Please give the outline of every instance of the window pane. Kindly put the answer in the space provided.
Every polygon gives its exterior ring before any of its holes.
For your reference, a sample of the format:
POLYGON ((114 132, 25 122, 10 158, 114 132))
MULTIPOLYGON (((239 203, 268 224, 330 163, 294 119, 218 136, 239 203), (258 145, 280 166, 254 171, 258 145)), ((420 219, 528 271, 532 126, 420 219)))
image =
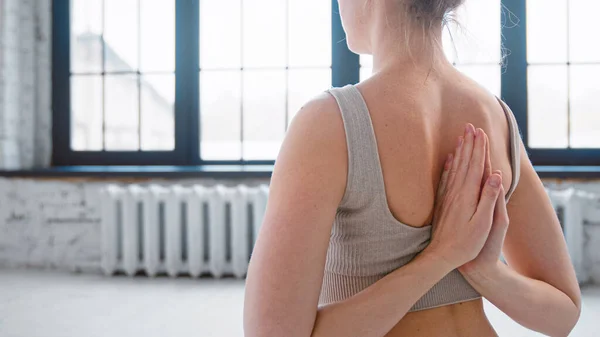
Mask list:
POLYGON ((105 25, 104 29, 105 51, 105 67, 106 71, 130 71, 138 69, 138 4, 137 0, 104 0, 104 4, 105 16, 104 21, 105 25))
POLYGON ((500 13, 501 7, 500 0, 487 0, 485 1, 466 1, 464 6, 460 7, 457 13, 457 17, 458 25, 451 24, 451 27, 457 51, 456 63, 500 63, 501 59, 501 30, 500 13))
POLYGON ((364 67, 364 66, 360 68, 360 81, 364 81, 365 80, 372 76, 372 71, 373 71, 371 67, 364 67))
POLYGON ((140 85, 141 89, 141 143, 142 150, 173 150, 175 146, 174 127, 175 75, 167 74, 164 75, 145 75, 141 77, 140 85))
POLYGON ((139 128, 138 87, 138 80, 136 75, 106 75, 105 80, 105 130, 106 150, 139 150, 139 137, 138 132, 139 128))
POLYGON ((570 60, 573 62, 600 62, 600 43, 598 43, 598 37, 600 29, 596 22, 598 19, 598 13, 600 13, 600 2, 589 0, 570 0, 569 16, 570 32, 570 60))
POLYGON ((531 63, 566 63, 567 61, 567 9, 567 0, 553 0, 550 4, 548 0, 527 0, 527 49, 528 61, 531 63))
POLYGON ((76 151, 95 150, 102 150, 102 123, 103 125, 102 117, 102 80, 101 76, 71 76, 71 148, 76 151))
POLYGON ((595 65, 591 66, 585 65, 576 65, 571 68, 570 82, 571 84, 571 94, 570 98, 571 110, 571 147, 581 148, 600 147, 600 102, 597 97, 600 97, 600 65, 595 65))
POLYGON ((287 62, 286 55, 286 1, 278 0, 254 0, 243 2, 243 63, 244 67, 285 67, 287 62))
POLYGON ((373 56, 371 55, 360 55, 360 81, 363 81, 367 79, 372 76, 373 60, 373 56))
POLYGON ((140 43, 141 50, 140 55, 140 68, 141 72, 158 71, 174 72, 175 68, 175 0, 140 0, 140 18, 141 22, 140 43))
POLYGON ((372 67, 373 65, 373 56, 371 55, 362 54, 361 56, 360 54, 360 65, 366 67, 372 67))
POLYGON ((466 66, 456 66, 459 70, 477 82, 485 88, 491 93, 500 98, 501 86, 501 69, 500 65, 470 65, 466 66))
POLYGON ((289 0, 288 14, 289 20, 289 66, 331 66, 331 4, 329 1, 317 0, 289 0), (307 24, 307 18, 310 18, 310 24, 307 24))
POLYGON ((313 70, 289 70, 288 86, 288 124, 294 116, 302 107, 306 103, 313 98, 331 87, 331 69, 317 69, 313 70))
POLYGON ((241 2, 238 0, 200 0, 200 65, 202 69, 229 68, 241 68, 241 2))
POLYGON ((240 160, 242 155, 241 150, 241 77, 241 71, 201 71, 200 76, 200 112, 201 142, 200 147, 202 160, 240 160))
POLYGON ((564 148, 568 147, 568 102, 567 69, 567 65, 541 65, 539 66, 530 66, 528 70, 528 126, 529 146, 533 148, 564 148))
POLYGON ((250 160, 271 160, 276 158, 285 130, 286 98, 286 81, 285 70, 253 70, 244 72, 243 87, 243 111, 244 115, 243 122, 243 158, 250 160))
POLYGON ((102 44, 101 40, 102 28, 102 0, 71 0, 71 63, 70 67, 72 72, 95 72, 97 73, 102 71, 102 44))

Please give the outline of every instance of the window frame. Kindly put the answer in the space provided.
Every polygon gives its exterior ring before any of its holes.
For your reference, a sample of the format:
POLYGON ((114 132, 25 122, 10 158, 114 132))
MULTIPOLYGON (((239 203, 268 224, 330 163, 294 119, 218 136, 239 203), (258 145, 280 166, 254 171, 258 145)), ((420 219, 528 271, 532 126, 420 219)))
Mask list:
MULTIPOLYGON (((176 0, 175 78, 175 148, 171 151, 75 151, 71 149, 70 72, 70 0, 53 0, 52 47, 52 105, 53 145, 52 162, 54 166, 93 165, 171 165, 175 166, 194 165, 272 165, 275 160, 205 160, 200 157, 200 120, 199 39, 199 0, 176 0)), ((505 64, 501 77, 501 95, 514 112, 528 153, 534 165, 600 165, 600 149, 541 149, 528 147, 527 53, 526 0, 502 0, 502 35, 503 47, 510 51, 504 59, 505 64), (513 13, 518 22, 513 22, 506 16, 513 13)), ((360 78, 360 57, 349 50, 345 41, 346 37, 342 25, 337 0, 331 0, 331 22, 332 42, 331 82, 333 87, 341 87, 345 85, 358 83, 360 78)))
POLYGON ((198 104, 198 96, 193 93, 198 87, 198 79, 191 76, 191 72, 185 71, 198 64, 198 19, 193 17, 195 12, 198 17, 198 1, 176 1, 176 23, 175 60, 176 64, 175 75, 175 102, 174 106, 175 120, 175 148, 171 151, 77 151, 71 150, 71 112, 70 81, 71 77, 70 64, 70 0, 53 0, 52 62, 53 72, 52 76, 53 90, 52 96, 53 114, 53 141, 52 162, 55 166, 78 165, 187 165, 192 164, 189 154, 194 150, 194 142, 190 142, 191 137, 198 132, 197 123, 194 123, 194 114, 190 113, 198 104))
POLYGON ((511 108, 515 116, 520 129, 525 146, 530 159, 534 165, 585 166, 600 165, 600 148, 591 148, 587 149, 573 148, 552 149, 536 148, 529 147, 528 123, 528 81, 527 76, 528 70, 527 47, 527 0, 502 0, 503 9, 502 14, 502 39, 504 48, 509 51, 504 60, 505 64, 501 78, 501 94, 503 99, 511 108))

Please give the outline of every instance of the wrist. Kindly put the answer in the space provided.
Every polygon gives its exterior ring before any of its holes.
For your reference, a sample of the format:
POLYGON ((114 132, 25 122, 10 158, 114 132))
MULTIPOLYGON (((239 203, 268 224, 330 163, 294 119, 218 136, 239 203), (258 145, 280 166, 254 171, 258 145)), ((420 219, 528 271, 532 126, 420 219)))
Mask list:
POLYGON ((498 279, 505 270, 506 266, 502 261, 498 259, 495 263, 490 263, 480 266, 469 266, 465 268, 459 268, 460 272, 468 279, 479 283, 498 279))
POLYGON ((436 251, 432 249, 427 248, 419 254, 417 258, 424 261, 427 261, 427 263, 432 264, 434 268, 444 273, 444 275, 449 273, 453 270, 457 268, 457 266, 444 257, 444 254, 441 254, 436 251))

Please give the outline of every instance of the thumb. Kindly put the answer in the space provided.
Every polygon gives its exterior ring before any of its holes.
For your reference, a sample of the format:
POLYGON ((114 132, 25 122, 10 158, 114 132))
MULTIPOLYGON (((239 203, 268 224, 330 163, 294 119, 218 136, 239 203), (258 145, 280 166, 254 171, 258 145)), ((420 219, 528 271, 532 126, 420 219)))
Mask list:
POLYGON ((502 177, 497 173, 493 173, 488 179, 482 191, 480 199, 475 213, 472 219, 478 223, 488 223, 491 225, 492 220, 494 216, 494 212, 498 197, 502 184, 502 177))
POLYGON ((501 185, 494 211, 493 230, 495 230, 505 234, 510 222, 507 210, 505 196, 505 192, 503 186, 501 185))

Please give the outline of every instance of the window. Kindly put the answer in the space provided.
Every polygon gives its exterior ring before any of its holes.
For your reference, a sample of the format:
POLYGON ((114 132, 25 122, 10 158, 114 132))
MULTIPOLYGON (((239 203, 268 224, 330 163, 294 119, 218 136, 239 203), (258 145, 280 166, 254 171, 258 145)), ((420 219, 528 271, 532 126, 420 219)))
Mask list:
POLYGON ((54 87, 59 89, 54 91, 54 163, 60 165, 87 164, 172 165, 214 163, 273 163, 289 123, 302 104, 332 86, 332 2, 316 0, 54 0, 54 87))
POLYGON ((533 148, 600 148, 600 103, 597 98, 600 93, 600 45, 589 39, 589 23, 595 19, 594 13, 600 12, 600 3, 591 1, 571 0, 555 0, 550 7, 546 1, 536 0, 527 0, 528 72, 528 92, 529 146, 533 148))
POLYGON ((537 165, 600 165, 600 104, 596 98, 600 93, 600 44, 590 38, 590 24, 594 19, 594 13, 600 10, 600 4, 587 0, 505 0, 504 33, 504 43, 509 52, 502 81, 503 96, 515 112, 532 160, 537 165))
MULTIPOLYGON (((268 164, 273 162, 290 121, 303 103, 329 87, 355 83, 370 76, 373 58, 351 54, 346 45, 336 0, 54 0, 53 40, 53 160, 55 165, 186 165, 209 164, 268 164)), ((600 7, 589 0, 504 0, 468 0, 457 14, 458 25, 452 24, 443 37, 447 55, 457 68, 506 101, 515 113, 533 162, 538 165, 595 164, 600 156, 600 104, 593 98, 600 93, 600 45, 591 39, 585 24, 600 7)))
POLYGON ((502 61, 501 40, 501 4, 500 0, 488 0, 486 1, 466 1, 464 6, 460 8, 456 16, 456 24, 451 23, 444 37, 444 45, 448 56, 458 69, 476 81, 496 96, 501 96, 501 65, 502 61))
POLYGON ((78 151, 125 151, 174 150, 175 40, 175 0, 76 0, 71 2, 71 54, 70 73, 71 95, 71 149, 78 151))
POLYGON ((331 4, 322 0, 265 0, 227 1, 205 0, 200 2, 200 155, 203 160, 274 160, 278 152, 288 124, 303 103, 331 86, 331 4), (307 24, 307 17, 312 23, 307 24))

